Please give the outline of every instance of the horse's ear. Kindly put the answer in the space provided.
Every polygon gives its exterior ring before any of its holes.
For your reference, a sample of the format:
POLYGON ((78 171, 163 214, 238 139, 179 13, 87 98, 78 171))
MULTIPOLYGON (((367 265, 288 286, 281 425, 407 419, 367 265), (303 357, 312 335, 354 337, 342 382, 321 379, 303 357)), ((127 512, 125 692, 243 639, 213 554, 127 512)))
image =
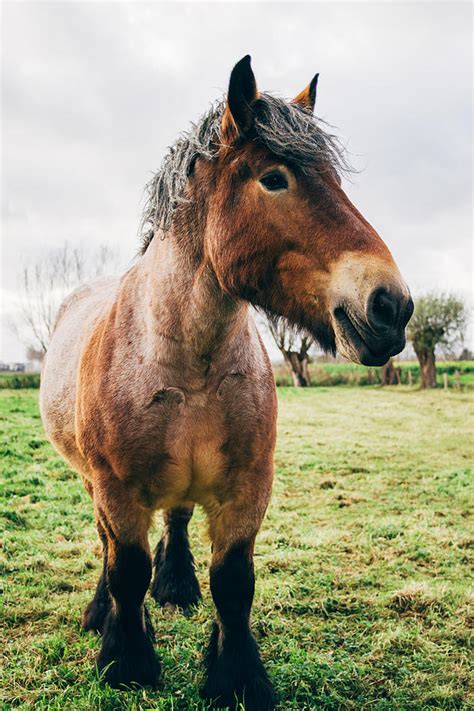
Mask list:
POLYGON ((293 99, 292 103, 298 105, 302 108, 313 112, 316 100, 316 96, 319 74, 317 73, 313 78, 308 86, 293 99))
POLYGON ((222 119, 222 134, 225 141, 232 142, 247 131, 251 126, 253 118, 253 112, 252 105, 258 97, 258 91, 254 75, 251 66, 251 59, 250 55, 245 55, 234 67, 231 74, 228 88, 226 106, 222 119))

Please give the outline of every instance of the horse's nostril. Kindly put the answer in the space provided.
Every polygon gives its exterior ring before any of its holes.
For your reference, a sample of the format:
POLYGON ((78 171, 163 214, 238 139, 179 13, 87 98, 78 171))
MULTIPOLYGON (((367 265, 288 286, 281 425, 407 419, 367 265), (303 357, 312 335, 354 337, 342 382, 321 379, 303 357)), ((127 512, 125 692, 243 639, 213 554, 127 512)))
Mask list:
POLYGON ((373 329, 388 328, 396 326, 399 318, 401 302, 400 297, 382 287, 375 290, 370 297, 368 307, 368 321, 373 329))

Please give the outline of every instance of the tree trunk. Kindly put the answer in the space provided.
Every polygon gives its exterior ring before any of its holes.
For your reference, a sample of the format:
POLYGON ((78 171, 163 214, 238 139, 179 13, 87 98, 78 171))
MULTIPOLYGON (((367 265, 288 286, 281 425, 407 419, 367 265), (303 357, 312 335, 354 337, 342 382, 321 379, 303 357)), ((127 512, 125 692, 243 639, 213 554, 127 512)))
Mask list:
POLYGON ((436 374, 435 355, 434 351, 428 350, 426 351, 416 351, 420 366, 421 388, 436 388, 436 374))
POLYGON ((394 365, 394 361, 391 357, 388 362, 383 366, 381 375, 382 385, 386 386, 387 385, 392 385, 397 383, 396 370, 394 365))
POLYGON ((300 355, 300 353, 293 351, 288 351, 284 353, 286 361, 290 367, 294 387, 309 387, 311 384, 309 372, 309 358, 305 355, 300 355))

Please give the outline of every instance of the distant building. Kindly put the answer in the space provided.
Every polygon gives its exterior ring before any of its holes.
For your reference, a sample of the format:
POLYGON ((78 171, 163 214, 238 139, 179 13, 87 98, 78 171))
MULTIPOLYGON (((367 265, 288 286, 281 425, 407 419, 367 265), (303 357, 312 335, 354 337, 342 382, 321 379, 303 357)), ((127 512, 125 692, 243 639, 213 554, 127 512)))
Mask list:
POLYGON ((0 362, 0 372, 25 372, 25 364, 23 363, 13 363, 15 362, 6 363, 0 362))

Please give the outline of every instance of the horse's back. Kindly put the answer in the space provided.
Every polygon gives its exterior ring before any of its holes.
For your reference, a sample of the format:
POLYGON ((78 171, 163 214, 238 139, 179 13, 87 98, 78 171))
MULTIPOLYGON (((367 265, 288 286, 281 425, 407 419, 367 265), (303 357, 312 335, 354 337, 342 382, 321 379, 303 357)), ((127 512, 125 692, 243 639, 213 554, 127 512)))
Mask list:
POLYGON ((75 418, 77 382, 82 351, 93 331, 95 325, 105 314, 116 294, 119 283, 119 276, 98 279, 80 286, 66 298, 60 308, 52 336, 42 368, 40 396, 40 410, 46 433, 58 451, 76 468, 84 472, 85 463, 77 450, 75 431, 75 418))

